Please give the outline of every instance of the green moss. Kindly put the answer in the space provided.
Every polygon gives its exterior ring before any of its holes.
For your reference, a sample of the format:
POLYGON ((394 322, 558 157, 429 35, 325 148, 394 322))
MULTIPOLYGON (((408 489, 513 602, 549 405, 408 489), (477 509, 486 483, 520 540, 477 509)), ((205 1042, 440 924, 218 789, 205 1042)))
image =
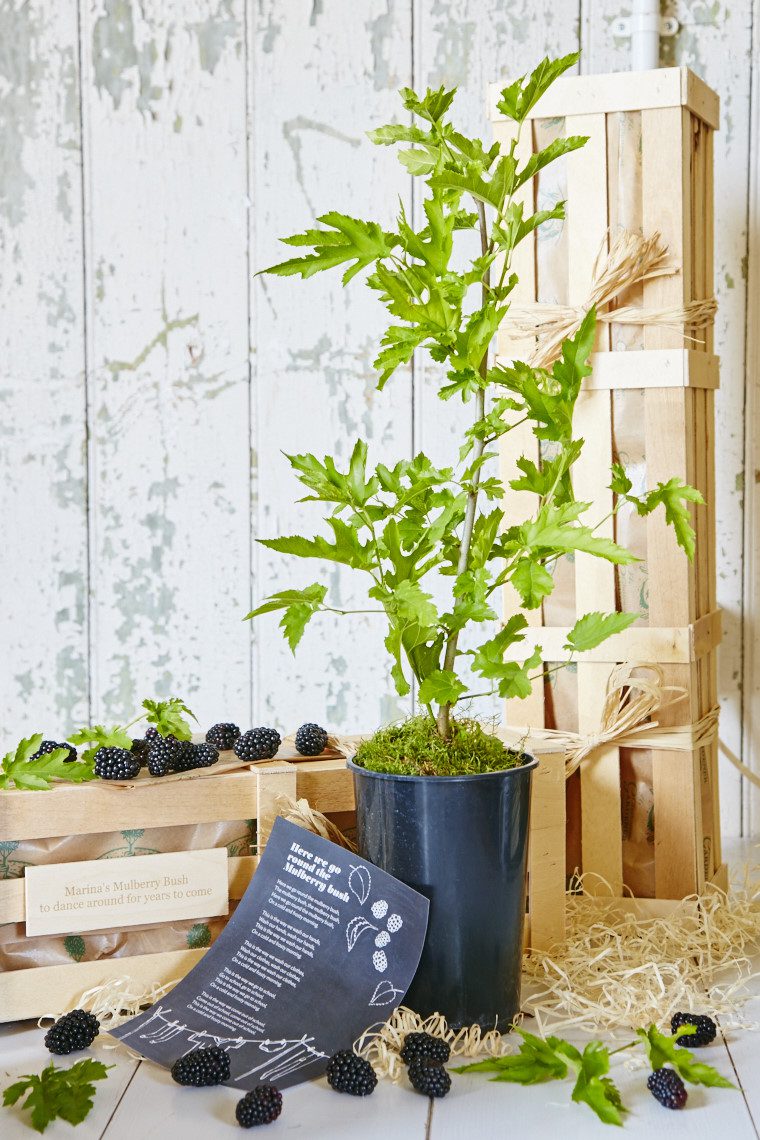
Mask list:
POLYGON ((507 748, 497 737, 487 732, 477 721, 470 719, 452 720, 449 739, 445 740, 439 736, 434 722, 427 715, 420 715, 404 722, 381 729, 371 738, 361 744, 354 758, 356 764, 372 771, 411 776, 416 775, 454 776, 480 774, 519 766, 523 761, 523 755, 507 748))

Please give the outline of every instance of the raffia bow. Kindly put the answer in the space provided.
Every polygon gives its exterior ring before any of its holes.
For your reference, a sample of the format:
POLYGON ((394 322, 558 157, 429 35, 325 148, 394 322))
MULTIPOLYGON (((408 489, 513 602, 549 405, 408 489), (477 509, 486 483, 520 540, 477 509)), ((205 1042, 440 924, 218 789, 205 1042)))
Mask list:
POLYGON ((717 734, 718 709, 711 709, 697 724, 661 727, 658 721, 653 719, 656 713, 679 702, 687 693, 682 687, 664 685, 662 668, 653 664, 638 665, 626 663, 614 667, 610 674, 598 731, 588 734, 548 729, 531 729, 529 747, 535 747, 543 741, 564 746, 566 757, 566 777, 572 775, 583 762, 604 746, 654 748, 661 750, 687 750, 700 747, 710 742, 717 734))
POLYGON ((505 323, 516 337, 537 337, 536 347, 525 362, 534 367, 547 367, 560 355, 562 342, 576 332, 589 310, 595 308, 598 322, 637 325, 653 325, 680 328, 685 324, 695 328, 704 328, 713 321, 717 310, 717 303, 714 297, 693 301, 678 307, 656 309, 626 306, 610 309, 610 305, 629 288, 646 280, 679 273, 678 266, 668 261, 668 249, 657 231, 647 238, 627 230, 621 230, 612 242, 608 253, 602 245, 594 265, 591 290, 585 303, 579 307, 538 303, 511 306, 505 323))

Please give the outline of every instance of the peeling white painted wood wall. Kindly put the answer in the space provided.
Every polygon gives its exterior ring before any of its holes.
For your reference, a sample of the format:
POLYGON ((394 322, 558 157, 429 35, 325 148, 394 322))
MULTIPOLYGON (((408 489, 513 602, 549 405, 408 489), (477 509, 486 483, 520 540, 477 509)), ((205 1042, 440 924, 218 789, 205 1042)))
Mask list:
MULTIPOLYGON (((57 736, 89 717, 121 720, 147 695, 181 693, 204 721, 272 722, 285 729, 312 718, 338 729, 364 729, 404 712, 388 681, 381 631, 370 617, 349 624, 315 623, 294 661, 270 623, 252 628, 240 620, 254 601, 282 582, 282 563, 253 540, 313 524, 313 512, 293 505, 295 487, 280 451, 315 450, 345 456, 357 434, 390 459, 420 447, 445 455, 456 410, 440 404, 421 367, 377 397, 371 365, 383 316, 372 299, 327 277, 303 285, 251 276, 279 256, 276 240, 331 207, 389 220, 399 196, 413 211, 411 182, 389 152, 370 145, 363 131, 398 114, 397 88, 457 83, 462 124, 488 134, 483 95, 488 81, 523 71, 544 54, 582 48, 586 73, 628 67, 629 47, 612 29, 627 6, 607 0, 0 0, 0 724, 6 741, 37 729, 57 736)), ((745 432, 745 405, 757 409, 745 345, 758 355, 758 290, 747 300, 747 273, 759 280, 758 197, 760 138, 749 129, 760 78, 759 0, 683 0, 665 7, 682 25, 677 37, 662 43, 662 63, 687 62, 722 94, 722 128, 716 147, 718 346, 723 362, 718 417, 718 530, 721 601, 726 618, 721 670, 724 739, 760 767, 751 702, 760 698, 760 676, 743 675, 743 661, 752 662, 759 598, 755 443, 745 432)), ((760 831, 760 803, 728 768, 722 773, 726 833, 760 831)), ((358 600, 350 575, 336 568, 330 575, 336 603, 358 600)))

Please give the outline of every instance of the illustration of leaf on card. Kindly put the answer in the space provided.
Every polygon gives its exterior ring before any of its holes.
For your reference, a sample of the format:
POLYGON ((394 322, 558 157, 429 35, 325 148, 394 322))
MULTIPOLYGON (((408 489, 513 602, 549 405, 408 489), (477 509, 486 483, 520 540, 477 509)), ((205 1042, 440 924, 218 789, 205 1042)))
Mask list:
POLYGON ((360 936, 368 930, 377 931, 378 928, 362 917, 358 916, 349 921, 346 928, 346 940, 349 953, 353 949, 360 936))
POLYGON ((369 1003, 370 1006, 384 1006, 394 1004, 402 996, 404 991, 395 987, 388 980, 382 980, 377 985, 369 1003))
POLYGON ((348 880, 348 884, 351 891, 363 906, 369 896, 371 888, 371 877, 369 872, 364 866, 352 866, 348 880))

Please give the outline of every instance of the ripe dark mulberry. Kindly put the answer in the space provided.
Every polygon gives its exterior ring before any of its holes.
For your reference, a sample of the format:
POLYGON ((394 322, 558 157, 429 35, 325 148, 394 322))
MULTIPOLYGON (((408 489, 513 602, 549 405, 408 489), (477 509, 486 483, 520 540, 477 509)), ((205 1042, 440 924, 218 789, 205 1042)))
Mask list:
POLYGON ((409 1063, 408 1072, 410 1082, 416 1091, 429 1097, 440 1098, 446 1096, 451 1087, 451 1078, 448 1072, 440 1065, 425 1057, 420 1057, 409 1063))
POLYGON ((258 727, 248 731, 240 736, 234 745, 234 751, 238 758, 245 761, 252 761, 264 759, 270 759, 274 757, 280 745, 281 739, 279 734, 276 730, 265 727, 258 727))
POLYGON ((196 1048, 174 1062, 171 1071, 172 1080, 183 1086, 204 1087, 219 1085, 230 1078, 230 1063, 228 1054, 216 1045, 196 1048))
POLYGON ((220 751, 226 751, 232 749, 236 741, 240 736, 240 728, 235 724, 228 722, 221 722, 212 726, 206 733, 206 742, 212 745, 220 751))
POLYGON ((695 1047, 699 1048, 710 1044, 714 1041, 717 1033, 717 1027, 713 1019, 707 1015, 697 1015, 688 1013, 676 1012, 671 1019, 671 1034, 675 1035, 678 1029, 684 1026, 693 1025, 697 1031, 693 1034, 685 1035, 679 1039, 679 1045, 688 1049, 695 1047))
POLYGON ((403 1046, 399 1054, 402 1061, 408 1065, 421 1058, 426 1058, 436 1063, 441 1064, 449 1060, 450 1054, 450 1047, 446 1041, 423 1032, 414 1032, 406 1035, 403 1046))
POLYGON ((137 756, 126 749, 115 747, 101 747, 96 751, 94 769, 96 776, 105 780, 126 780, 135 778, 140 772, 140 762, 137 756))
POLYGON ((173 771, 178 745, 174 737, 158 738, 151 745, 148 755, 147 765, 149 774, 155 777, 162 777, 173 771))
POLYGON ((99 1033, 100 1027, 99 1020, 92 1014, 80 1009, 76 1009, 60 1017, 47 1032, 44 1039, 45 1046, 52 1054, 65 1055, 82 1050, 90 1046, 99 1033))
POLYGON ((312 756, 320 755, 326 747, 328 735, 325 729, 314 723, 306 723, 297 730, 295 737, 295 748, 301 755, 312 756))
POLYGON ((148 757, 150 750, 150 742, 145 739, 136 739, 132 741, 131 751, 138 759, 141 767, 145 767, 148 761, 148 757))
POLYGON ((680 1076, 675 1070, 668 1068, 660 1068, 653 1071, 648 1077, 647 1086, 657 1101, 666 1108, 673 1109, 683 1109, 687 1099, 687 1092, 680 1076))
POLYGON ((247 1128, 270 1123, 279 1117, 282 1110, 282 1095, 274 1085, 263 1084, 248 1092, 238 1103, 236 1107, 236 1118, 241 1127, 247 1128))
POLYGON ((172 760, 172 771, 178 773, 190 771, 199 766, 195 761, 194 746, 191 741, 177 741, 175 745, 175 749, 172 760))
POLYGON ((329 1084, 335 1091, 356 1096, 366 1096, 373 1092, 377 1084, 377 1077, 370 1063, 349 1050, 342 1050, 337 1052, 331 1057, 326 1070, 326 1076, 329 1084))
POLYGON ((77 760, 77 751, 73 746, 66 742, 60 743, 50 740, 43 740, 35 753, 29 758, 33 760, 37 759, 58 749, 63 749, 67 750, 68 754, 64 759, 63 763, 69 763, 77 760))

